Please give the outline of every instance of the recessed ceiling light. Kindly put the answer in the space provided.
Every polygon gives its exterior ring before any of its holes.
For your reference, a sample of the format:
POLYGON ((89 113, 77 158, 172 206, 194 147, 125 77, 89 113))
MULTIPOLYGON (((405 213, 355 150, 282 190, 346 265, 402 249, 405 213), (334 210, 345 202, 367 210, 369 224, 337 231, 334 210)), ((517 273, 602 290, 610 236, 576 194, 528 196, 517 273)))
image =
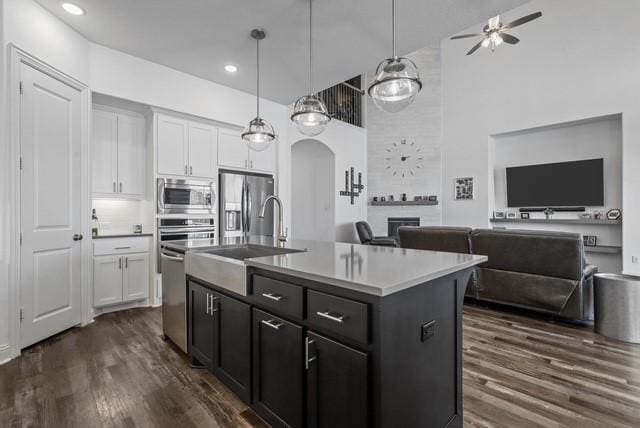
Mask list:
POLYGON ((238 71, 238 67, 234 65, 230 64, 228 64, 224 66, 225 71, 229 73, 235 73, 238 71))
POLYGON ((71 3, 66 2, 61 5, 64 10, 69 13, 73 15, 77 15, 77 16, 85 14, 85 10, 78 6, 78 5, 71 3))

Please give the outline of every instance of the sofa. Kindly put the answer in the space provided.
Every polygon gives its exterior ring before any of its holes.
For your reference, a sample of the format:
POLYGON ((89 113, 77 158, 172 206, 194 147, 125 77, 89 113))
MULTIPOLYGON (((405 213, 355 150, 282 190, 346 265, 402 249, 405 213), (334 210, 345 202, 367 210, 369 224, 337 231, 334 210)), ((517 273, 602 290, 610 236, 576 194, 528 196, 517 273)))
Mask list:
POLYGON ((472 299, 517 307, 576 322, 587 323, 593 321, 593 276, 597 271, 597 267, 586 264, 581 234, 524 230, 482 229, 435 227, 404 227, 399 230, 400 246, 405 248, 487 255, 489 260, 476 268, 468 286, 466 296, 472 299))

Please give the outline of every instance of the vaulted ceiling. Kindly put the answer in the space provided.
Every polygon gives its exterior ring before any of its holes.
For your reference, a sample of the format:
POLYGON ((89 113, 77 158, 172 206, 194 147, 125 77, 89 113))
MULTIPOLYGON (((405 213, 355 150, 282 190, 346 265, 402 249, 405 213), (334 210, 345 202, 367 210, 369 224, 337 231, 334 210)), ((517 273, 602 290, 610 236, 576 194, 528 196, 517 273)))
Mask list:
MULTIPOLYGON (((267 37, 262 44, 262 96, 287 105, 308 91, 308 0, 72 0, 88 12, 83 16, 72 16, 63 11, 58 0, 36 0, 42 5, 91 41, 206 79, 255 94, 255 41, 249 38, 250 29, 258 27, 266 29, 267 37), (224 71, 224 64, 235 64, 240 70, 232 75, 224 71)), ((314 0, 314 61, 315 87, 322 89, 374 68, 381 59, 390 56, 391 44, 390 14, 391 0, 314 0)), ((527 0, 397 0, 397 44, 399 53, 407 53, 425 46, 438 44, 441 39, 522 4, 527 0)))

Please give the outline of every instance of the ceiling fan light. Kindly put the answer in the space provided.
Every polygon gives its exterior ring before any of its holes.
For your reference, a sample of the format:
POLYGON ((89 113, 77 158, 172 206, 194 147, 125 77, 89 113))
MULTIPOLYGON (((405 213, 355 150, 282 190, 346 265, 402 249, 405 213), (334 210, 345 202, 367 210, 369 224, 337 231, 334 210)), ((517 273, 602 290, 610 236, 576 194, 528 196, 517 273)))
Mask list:
POLYGON ((241 135, 242 139, 246 141, 250 149, 254 151, 263 151, 267 149, 276 138, 275 132, 272 126, 266 121, 260 117, 256 117, 250 122, 241 135))
POLYGON ((307 95, 300 98, 296 101, 291 119, 302 134, 309 136, 316 136, 323 132, 331 120, 331 118, 324 103, 321 98, 315 95, 307 95))
POLYGON ((374 81, 369 87, 368 92, 377 107, 386 112, 393 113, 401 111, 413 102, 417 94, 421 91, 422 85, 416 65, 410 59, 395 57, 382 61, 377 67, 374 81))
POLYGON ((487 48, 488 48, 491 42, 491 39, 488 37, 482 41, 482 47, 487 48))

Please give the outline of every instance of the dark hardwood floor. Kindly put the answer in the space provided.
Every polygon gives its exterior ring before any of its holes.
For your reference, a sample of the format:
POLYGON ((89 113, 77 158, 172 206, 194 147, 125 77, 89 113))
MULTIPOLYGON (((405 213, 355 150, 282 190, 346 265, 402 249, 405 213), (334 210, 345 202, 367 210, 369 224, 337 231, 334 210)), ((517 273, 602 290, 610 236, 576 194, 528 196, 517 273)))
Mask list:
MULTIPOLYGON (((36 426, 59 427, 141 426, 168 427, 230 427, 265 426, 259 418, 211 375, 204 371, 190 368, 186 357, 168 342, 161 340, 161 313, 159 309, 137 309, 101 316, 88 327, 70 330, 34 346, 20 357, 0 367, 0 427, 36 426)), ((465 312, 464 335, 464 367, 465 425, 475 427, 587 427, 640 426, 640 347, 605 339, 587 328, 564 325, 467 305, 465 312)))

